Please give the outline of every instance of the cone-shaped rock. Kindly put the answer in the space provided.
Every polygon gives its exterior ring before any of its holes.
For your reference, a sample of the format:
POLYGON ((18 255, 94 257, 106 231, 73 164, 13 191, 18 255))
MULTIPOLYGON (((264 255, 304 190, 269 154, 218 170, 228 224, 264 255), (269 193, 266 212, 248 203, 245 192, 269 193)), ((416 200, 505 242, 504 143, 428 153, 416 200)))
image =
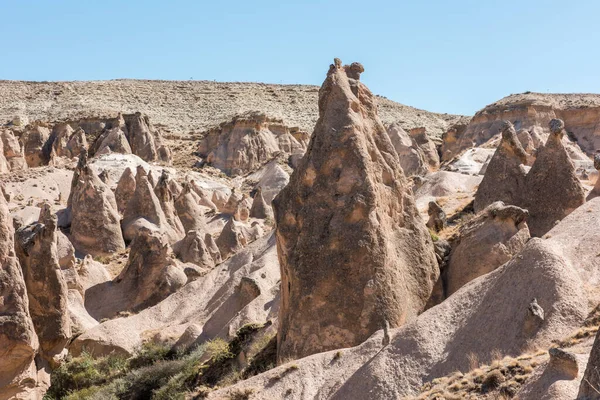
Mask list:
POLYGON ((262 194, 260 186, 256 191, 253 201, 249 216, 253 218, 265 219, 274 216, 271 208, 266 202, 262 194))
POLYGON ((210 268, 214 267, 215 263, 204 240, 206 235, 201 230, 193 230, 188 231, 184 239, 174 245, 174 251, 178 258, 187 263, 192 263, 205 268, 210 268))
POLYGON ((216 241, 217 246, 223 259, 227 259, 227 258, 243 248, 247 243, 246 239, 242 231, 241 227, 237 226, 237 225, 232 217, 225 226, 216 241))
POLYGON ((194 192, 198 195, 200 205, 207 207, 216 212, 219 210, 212 200, 212 196, 204 189, 198 185, 198 183, 194 180, 190 180, 189 184, 194 192))
POLYGON ((202 208, 199 204, 199 199, 195 192, 191 189, 190 184, 186 182, 183 186, 183 190, 179 196, 175 201, 175 208, 186 232, 192 230, 201 229, 205 228, 204 213, 202 208))
POLYGON ((120 219, 114 194, 109 187, 100 180, 89 166, 80 164, 81 168, 76 171, 77 181, 72 191, 71 204, 71 239, 76 250, 81 253, 96 256, 106 255, 123 250, 125 246, 121 230, 120 219))
POLYGON ((590 354, 585 372, 580 384, 577 399, 580 400, 600 400, 600 391, 597 389, 600 388, 600 376, 599 372, 600 368, 600 329, 596 335, 590 354))
POLYGON ((25 160, 24 155, 18 140, 17 139, 10 130, 0 130, 0 139, 3 145, 3 151, 11 171, 26 170, 28 166, 25 160))
POLYGON ((562 120, 554 119, 549 122, 551 132, 544 147, 538 150, 536 159, 526 179, 527 192, 523 206, 528 209, 530 216, 528 224, 532 236, 540 237, 552 229, 557 221, 561 220, 571 212, 585 202, 585 194, 580 182, 576 175, 575 168, 562 141, 564 134, 564 124, 562 120))
POLYGON ((70 138, 73 133, 73 128, 69 124, 65 123, 60 123, 54 126, 52 136, 52 148, 57 156, 62 157, 66 157, 70 158, 74 155, 78 155, 79 154, 78 150, 75 154, 71 154, 70 150, 66 149, 70 138))
POLYGON ((175 208, 173 196, 169 188, 169 182, 171 179, 167 171, 163 169, 162 173, 154 190, 156 195, 158 198, 168 223, 176 235, 183 238, 185 234, 184 228, 175 208))
POLYGON ((358 80, 363 68, 358 62, 344 67, 337 58, 319 92, 319 117, 306 154, 292 175, 289 183, 273 201, 277 229, 276 234, 282 281, 278 339, 278 361, 306 356, 315 353, 359 344, 386 324, 396 327, 413 318, 423 310, 439 273, 431 237, 419 215, 408 183, 402 172, 396 152, 378 116, 374 95, 358 80))
POLYGON ((125 239, 129 241, 133 240, 136 235, 136 230, 143 226, 149 228, 148 224, 153 225, 168 236, 169 243, 174 243, 182 238, 170 226, 160 204, 160 202, 149 182, 145 171, 142 166, 138 166, 136 174, 136 188, 134 194, 128 203, 123 216, 123 228, 125 239))
POLYGON ((34 329, 29 310, 29 302, 25 283, 20 264, 15 254, 13 241, 14 233, 8 207, 1 186, 0 188, 0 297, 3 301, 0 305, 0 354, 0 398, 4 399, 13 398, 21 398, 20 393, 24 392, 29 388, 20 386, 20 383, 30 379, 35 382, 36 378, 34 358, 38 347, 38 339, 34 329))
POLYGON ((128 137, 133 154, 134 154, 147 161, 153 161, 158 159, 158 154, 156 149, 155 138, 150 129, 148 117, 144 116, 139 112, 132 115, 128 115, 127 118, 128 137))
POLYGON ((131 154, 132 150, 125 134, 123 122, 122 121, 114 127, 105 131, 99 136, 94 145, 94 154, 99 155, 107 153, 113 153, 131 154))
POLYGON ((117 186, 115 190, 115 195, 117 206, 119 213, 123 214, 125 210, 128 203, 134 195, 136 187, 136 181, 131 168, 127 167, 124 171, 119 180, 117 186))
POLYGON ((215 263, 216 264, 220 264, 222 261, 222 257, 219 249, 214 239, 211 234, 207 233, 206 234, 204 239, 205 243, 205 244, 211 256, 215 263))
POLYGON ((491 204, 497 201, 501 201, 509 205, 515 205, 520 204, 520 200, 525 192, 525 182, 526 172, 522 165, 527 164, 527 159, 528 155, 523 148, 518 138, 513 125, 508 121, 504 121, 502 127, 502 138, 487 168, 484 176, 475 195, 474 206, 475 212, 479 212, 491 204))
POLYGON ((71 336, 71 328, 68 307, 68 288, 60 267, 58 253, 57 218, 51 211, 50 206, 47 202, 41 209, 39 222, 23 227, 16 232, 15 248, 21 264, 29 300, 29 308, 35 329, 44 355, 50 358, 61 353, 71 336))
POLYGON ((44 155, 44 146, 50 137, 50 131, 46 126, 34 125, 25 131, 21 138, 24 145, 24 151, 26 162, 29 167, 37 167, 46 164, 48 161, 49 152, 44 155))

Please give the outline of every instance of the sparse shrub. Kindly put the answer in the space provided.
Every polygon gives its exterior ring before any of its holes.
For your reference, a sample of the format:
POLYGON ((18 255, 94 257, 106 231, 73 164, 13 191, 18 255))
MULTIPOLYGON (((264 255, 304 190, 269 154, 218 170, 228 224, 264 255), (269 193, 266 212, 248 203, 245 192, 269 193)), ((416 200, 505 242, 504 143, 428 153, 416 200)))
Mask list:
POLYGON ((342 355, 342 352, 341 351, 337 351, 334 355, 333 359, 331 360, 334 362, 340 359, 342 355))
POLYGON ((469 370, 472 371, 478 368, 479 368, 479 359, 478 355, 472 352, 471 352, 467 354, 467 358, 469 363, 469 370))
POLYGON ((129 362, 131 369, 135 369, 144 367, 152 365, 157 362, 168 358, 170 354, 171 347, 163 344, 155 343, 150 341, 143 344, 139 350, 136 356, 132 357, 129 362))
POLYGON ((229 396, 230 400, 246 400, 250 399, 250 396, 254 393, 254 389, 248 388, 244 389, 241 389, 233 391, 229 394, 229 396))
POLYGON ((482 392, 485 393, 497 389, 505 380, 504 375, 498 370, 496 369, 489 372, 485 377, 482 383, 482 392))

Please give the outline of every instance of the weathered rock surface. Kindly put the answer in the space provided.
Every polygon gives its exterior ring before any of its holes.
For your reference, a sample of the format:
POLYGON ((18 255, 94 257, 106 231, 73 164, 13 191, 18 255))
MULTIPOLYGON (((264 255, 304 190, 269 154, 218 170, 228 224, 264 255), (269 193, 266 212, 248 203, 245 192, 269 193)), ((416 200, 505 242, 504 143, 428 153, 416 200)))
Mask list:
POLYGON ((518 139, 514 126, 508 121, 504 121, 501 129, 502 139, 487 168, 484 176, 475 195, 474 208, 477 213, 496 201, 500 201, 510 205, 518 205, 522 204, 522 199, 526 189, 525 178, 527 174, 523 166, 527 161, 527 155, 518 139))
POLYGON ((224 227, 218 238, 217 238, 215 242, 223 259, 226 259, 243 248, 248 242, 239 223, 237 223, 232 217, 224 227))
POLYGON ((402 172, 396 152, 378 116, 374 96, 358 79, 364 67, 357 63, 344 67, 336 58, 319 93, 319 118, 306 154, 292 175, 290 182, 273 201, 277 230, 277 242, 282 274, 282 298, 278 336, 278 360, 296 358, 331 349, 351 346, 362 342, 387 321, 394 327, 400 326, 423 310, 439 273, 429 232, 418 215, 408 184, 402 172))
POLYGON ((186 236, 180 241, 173 246, 173 250, 179 259, 186 263, 192 263, 204 268, 209 269, 215 266, 215 261, 213 258, 209 249, 205 243, 206 234, 199 230, 192 230, 187 232, 186 236))
POLYGON ((163 142, 162 136, 160 132, 152 127, 148 116, 138 113, 123 115, 127 130, 126 134, 131 146, 132 153, 137 155, 145 161, 161 161, 167 163, 171 163, 171 155, 170 151, 163 142))
POLYGON ((446 296, 450 296, 460 288, 472 280, 482 275, 489 273, 508 261, 516 254, 520 252, 530 237, 527 221, 528 211, 515 206, 506 205, 501 202, 496 202, 487 207, 471 220, 461 227, 460 232, 450 256, 450 260, 443 277, 446 296))
POLYGON ((429 218, 426 224, 428 228, 435 232, 439 232, 447 226, 447 220, 446 215, 444 211, 437 202, 433 201, 429 202, 428 212, 429 218))
POLYGON ((68 287, 62 273, 58 255, 57 218, 51 211, 50 205, 46 203, 42 208, 38 223, 21 228, 16 232, 15 249, 21 263, 29 301, 29 309, 36 332, 39 338, 43 356, 50 359, 58 355, 62 352, 71 336, 71 328, 68 307, 68 287))
POLYGON ((261 113, 248 113, 236 117, 216 128, 210 129, 200 143, 198 149, 198 153, 206 158, 206 162, 230 175, 242 175, 259 169, 263 164, 280 155, 286 159, 290 157, 303 154, 305 150, 309 135, 304 132, 288 128, 282 120, 271 118, 261 113))
POLYGON ((99 179, 84 159, 80 159, 80 165, 74 175, 75 184, 71 194, 71 239, 76 250, 83 254, 90 254, 94 256, 108 255, 123 250, 125 246, 120 224, 120 218, 115 197, 110 188, 99 179))
POLYGON ((550 123, 551 134, 544 147, 538 150, 536 160, 526 178, 525 200, 521 204, 530 211, 530 218, 528 223, 532 236, 541 236, 554 227, 556 221, 560 221, 571 212, 585 202, 585 194, 580 182, 576 175, 574 166, 562 142, 563 137, 565 133, 563 121, 554 119, 550 123))
POLYGON ((174 233, 179 237, 185 236, 184 226, 178 215, 171 190, 168 188, 171 186, 169 182, 172 180, 166 170, 163 170, 162 173, 154 190, 169 225, 174 233))
POLYGON ((410 130, 409 133, 415 144, 419 148, 423 155, 427 166, 429 171, 434 171, 438 169, 440 165, 440 160, 435 143, 430 139, 428 135, 425 127, 418 127, 410 130))
POLYGON ((595 400, 600 399, 600 339, 600 329, 595 338, 594 342, 585 371, 584 376, 580 385, 577 400, 595 400))
POLYGON ((183 189, 179 196, 175 201, 175 209, 177 210, 177 214, 186 232, 193 230, 204 229, 206 224, 204 216, 204 211, 200 204, 200 199, 196 193, 192 190, 191 186, 187 181, 183 185, 183 189))
POLYGON ((0 398, 5 399, 13 398, 22 399, 30 397, 37 381, 34 359, 39 345, 29 310, 29 301, 21 266, 15 254, 13 237, 14 233, 8 207, 0 185, 0 296, 3 300, 0 304, 0 398))
POLYGON ((21 140, 23 144, 25 159, 29 167, 38 167, 47 163, 50 155, 44 153, 44 147, 50 136, 50 131, 47 127, 36 124, 27 128, 22 135, 21 140))
POLYGON ((422 176, 426 175, 428 171, 428 167, 422 150, 416 143, 413 137, 401 127, 399 123, 394 123, 387 128, 387 132, 394 147, 400 159, 400 164, 405 175, 408 176, 417 175, 422 176))
POLYGON ((127 167, 123 173, 117 184, 115 191, 115 198, 118 210, 120 214, 123 214, 125 210, 127 205, 133 196, 135 192, 136 186, 136 181, 131 168, 127 167))
POLYGON ((262 194, 262 189, 259 187, 256 191, 249 214, 250 217, 253 218, 264 219, 273 217, 273 212, 270 206, 266 202, 262 194))
POLYGON ((0 139, 3 144, 3 152, 6 159, 10 167, 10 171, 16 171, 23 170, 28 168, 22 149, 17 139, 10 130, 6 129, 0 131, 0 139))

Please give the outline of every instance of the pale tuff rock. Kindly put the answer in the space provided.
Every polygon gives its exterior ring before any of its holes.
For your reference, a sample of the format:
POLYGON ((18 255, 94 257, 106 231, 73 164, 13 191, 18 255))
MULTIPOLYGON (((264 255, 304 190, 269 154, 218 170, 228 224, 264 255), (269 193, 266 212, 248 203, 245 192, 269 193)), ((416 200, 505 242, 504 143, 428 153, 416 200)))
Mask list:
POLYGON ((148 116, 142 114, 138 112, 134 114, 123 115, 126 126, 126 134, 131 146, 132 153, 147 161, 161 161, 169 164, 171 160, 171 154, 169 149, 163 144, 162 137, 159 131, 153 129, 148 116))
MULTIPOLYGON (((197 184, 195 180, 191 179, 193 180, 188 181, 191 188, 198 196, 198 200, 200 205, 208 208, 216 212, 218 211, 218 207, 216 205, 212 200, 212 195, 204 189, 197 184)), ((180 187, 179 194, 182 190, 180 187)))
POLYGON ((183 189, 180 195, 175 201, 175 207, 180 220, 186 232, 191 230, 204 229, 206 224, 204 218, 204 210, 199 204, 200 201, 198 196, 191 188, 190 183, 186 182, 183 185, 183 189))
POLYGON ((447 226, 447 222, 446 215, 444 211, 436 201, 430 201, 428 208, 428 214, 429 218, 426 224, 428 228, 435 232, 439 232, 447 226))
POLYGON ((4 154, 4 146, 2 140, 0 140, 0 174, 7 173, 11 171, 10 165, 7 160, 4 154))
POLYGON ((551 133, 544 147, 538 150, 536 160, 526 178, 526 190, 522 205, 529 210, 530 216, 528 223, 532 236, 542 236, 555 226, 556 221, 560 221, 571 212, 585 202, 585 194, 580 182, 576 175, 574 166, 563 144, 562 139, 565 132, 563 121, 554 119, 550 121, 551 133))
POLYGON ((98 178, 106 185, 110 187, 112 184, 112 182, 109 175, 108 170, 104 169, 106 170, 104 170, 98 174, 98 178))
POLYGON ((243 248, 248 242, 242 230, 241 224, 235 222, 234 218, 231 218, 224 227, 216 241, 217 246, 223 259, 227 259, 232 255, 243 248))
POLYGON ((36 376, 34 358, 39 346, 29 309, 29 300, 21 267, 15 254, 13 238, 14 233, 8 207, 4 197, 2 188, 0 185, 0 300, 0 333, 0 386, 0 398, 6 399, 13 398, 26 398, 26 394, 36 382, 36 376))
POLYGON ((466 130, 469 123, 469 119, 463 118, 461 120, 454 124, 449 127, 447 131, 442 134, 442 142, 441 153, 442 157, 441 161, 445 162, 451 160, 460 153, 463 148, 460 142, 463 135, 466 130))
POLYGON ((264 198, 262 194, 262 190, 260 187, 256 190, 250 211, 249 216, 252 218, 264 219, 273 217, 273 212, 270 206, 266 203, 264 198))
POLYGON ((250 179, 258 179, 258 183, 256 184, 256 188, 261 188, 263 196, 267 204, 271 204, 274 197, 289 183, 290 175, 276 161, 274 161, 267 164, 264 168, 248 177, 250 179))
POLYGON ((52 143, 52 149, 57 157, 65 157, 70 159, 78 156, 82 149, 87 149, 87 141, 84 130, 80 128, 74 131, 70 124, 64 123, 60 123, 54 126, 51 139, 52 143))
POLYGON ((154 305, 186 284, 187 278, 183 271, 176 263, 172 254, 172 250, 164 236, 160 232, 143 229, 138 230, 137 234, 131 245, 131 250, 127 264, 115 281, 127 296, 129 301, 125 306, 124 310, 139 310, 154 305))
POLYGON ((154 190, 169 225, 175 234, 179 237, 184 237, 185 233, 184 227, 177 213, 172 194, 169 188, 169 182, 172 180, 166 170, 163 170, 162 173, 154 190))
POLYGON ((204 239, 205 243, 205 244, 211 256, 215 263, 216 264, 220 264, 222 261, 222 257, 219 249, 213 237, 208 233, 207 232, 204 239))
POLYGON ((80 157, 80 165, 73 176, 78 178, 72 191, 71 204, 71 239, 76 250, 81 253, 96 256, 108 255, 123 250, 125 246, 120 224, 120 218, 115 197, 110 188, 99 179, 91 168, 80 157))
MULTIPOLYGON (((600 196, 600 172, 599 172, 598 179, 597 179, 593 188, 588 195, 586 199, 586 201, 588 201, 596 197, 600 196)), ((599 171, 600 171, 600 157, 600 153, 598 153, 594 155, 594 168, 599 171)))
POLYGON ((41 125, 36 124, 26 129, 21 138, 23 143, 25 159, 29 167, 38 167, 47 163, 49 158, 49 154, 44 154, 44 147, 50 136, 50 132, 48 128, 41 125))
POLYGON ((154 187, 155 189, 157 182, 151 169, 148 172, 147 177, 149 182, 153 189, 154 187))
POLYGON ((446 297, 450 295, 472 280, 482 275, 489 273, 511 259, 516 254, 520 252, 530 237, 526 221, 529 212, 515 206, 505 205, 501 202, 495 202, 479 213, 471 220, 461 227, 458 238, 455 242, 444 276, 446 297))
POLYGON ((394 328, 414 318, 423 310, 439 273, 430 234, 419 216, 409 187, 390 139, 377 115, 377 107, 373 94, 357 79, 364 68, 358 63, 343 67, 337 59, 335 65, 331 65, 319 95, 319 118, 306 153, 287 185, 273 201, 277 231, 277 244, 282 276, 278 342, 278 360, 297 358, 332 349, 352 346, 363 342, 387 320, 394 328))
POLYGON ((213 260, 211 253, 205 243, 206 234, 200 230, 189 230, 186 235, 185 238, 175 244, 173 247, 174 252, 180 260, 186 263, 192 263, 204 268, 208 268, 209 269, 215 266, 215 260, 213 260))
POLYGON ((487 168, 484 176, 475 195, 474 209, 477 213, 496 201, 502 201, 507 204, 517 205, 521 204, 522 194, 527 190, 525 181, 526 173, 522 165, 526 164, 528 155, 523 148, 517 137, 514 127, 509 121, 504 121, 502 125, 502 139, 487 168))
POLYGON ((131 200, 135 192, 136 186, 136 181, 131 168, 127 167, 124 171, 118 182, 117 186, 115 190, 115 196, 118 210, 120 214, 123 214, 129 201, 131 200))
POLYGON ((155 193, 148 180, 146 172, 142 166, 138 166, 136 176, 136 188, 134 194, 128 203, 125 210, 122 223, 125 240, 131 241, 135 238, 137 230, 141 227, 151 228, 153 224, 154 227, 167 235, 170 243, 174 243, 182 238, 171 228, 161 207, 160 202, 155 193))
POLYGON ((39 222, 19 229, 15 235, 16 240, 15 248, 20 261, 29 299, 29 308, 34 326, 40 342, 43 356, 50 360, 62 352, 71 336, 71 328, 68 309, 68 287, 60 268, 57 246, 57 218, 51 211, 50 205, 46 203, 41 209, 39 222))
POLYGON ((596 400, 600 399, 600 329, 595 338, 594 342, 585 371, 583 379, 581 381, 577 398, 579 400, 596 400))
POLYGON ((10 167, 10 171, 15 171, 24 170, 28 168, 22 149, 17 138, 13 134, 10 130, 6 129, 7 130, 0 130, 0 139, 2 142, 4 155, 10 167))
POLYGON ((573 353, 566 351, 562 349, 553 347, 549 349, 550 361, 547 368, 555 370, 553 372, 557 373, 561 375, 567 379, 576 379, 579 373, 579 369, 577 357, 573 353))
POLYGON ((387 132, 394 147, 400 159, 400 164, 406 177, 415 175, 422 176, 426 175, 428 171, 428 167, 422 150, 416 143, 413 137, 406 132, 398 123, 394 123, 387 128, 387 132))
POLYGON ((170 179, 168 182, 169 189, 174 199, 178 197, 181 193, 183 189, 181 185, 174 179, 170 179))
POLYGON ((440 165, 440 161, 436 146, 429 138, 426 131, 426 128, 422 127, 410 129, 409 133, 415 144, 422 152, 425 161, 429 171, 434 171, 438 169, 440 165))
POLYGON ((221 212, 225 214, 233 215, 237 212, 238 208, 244 199, 242 194, 237 191, 236 188, 233 188, 229 197, 227 201, 221 208, 221 212))
POLYGON ((116 126, 107 130, 96 140, 94 148, 94 155, 98 155, 112 153, 131 154, 132 152, 130 145, 121 126, 116 126))
POLYGON ((282 120, 270 118, 261 113, 249 113, 235 117, 216 128, 210 129, 200 143, 198 149, 198 153, 205 158, 207 163, 223 171, 229 175, 242 175, 259 169, 263 164, 280 155, 286 159, 303 154, 306 148, 307 135, 297 130, 292 130, 285 125, 282 120))

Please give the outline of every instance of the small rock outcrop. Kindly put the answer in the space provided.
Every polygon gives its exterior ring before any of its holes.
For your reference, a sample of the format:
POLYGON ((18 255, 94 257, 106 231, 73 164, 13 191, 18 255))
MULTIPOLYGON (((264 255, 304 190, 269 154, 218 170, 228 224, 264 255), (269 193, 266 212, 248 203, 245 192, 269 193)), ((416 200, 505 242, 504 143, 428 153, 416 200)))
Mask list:
POLYGON ((175 243, 183 237, 172 229, 168 222, 159 200, 149 182, 145 171, 142 166, 138 166, 136 176, 136 188, 134 194, 128 203, 125 210, 122 223, 125 240, 131 241, 135 238, 137 230, 142 227, 152 228, 152 225, 162 232, 166 234, 170 243, 175 243))
POLYGON ((6 159, 11 171, 16 171, 23 170, 28 168, 22 149, 17 138, 13 134, 10 130, 6 129, 7 130, 0 130, 0 141, 2 141, 3 149, 3 154, 6 159))
POLYGON ((412 319, 423 310, 439 274, 439 270, 429 232, 418 214, 409 184, 403 173, 395 150, 377 114, 376 99, 359 78, 363 68, 358 62, 344 67, 337 58, 319 92, 319 117, 306 154, 290 178, 290 182, 273 201, 275 214, 277 245, 281 271, 281 298, 278 338, 278 361, 300 357, 337 348, 354 346, 364 341, 386 321, 394 328, 412 319))
POLYGON ((544 147, 539 149, 534 163, 526 178, 526 189, 524 200, 520 203, 531 213, 528 223, 532 236, 540 237, 549 231, 559 221, 585 202, 585 194, 582 186, 576 174, 575 168, 566 150, 562 140, 565 133, 563 120, 554 119, 550 121, 551 133, 544 147))
POLYGON ((211 256, 215 263, 216 264, 220 264, 222 261, 222 257, 219 249, 214 239, 211 234, 207 233, 206 234, 204 239, 205 243, 205 244, 211 256))
POLYGON ((0 306, 0 352, 0 398, 6 399, 13 398, 19 398, 30 389, 31 383, 35 384, 37 379, 34 359, 39 345, 29 309, 29 301, 22 270, 14 249, 14 231, 8 207, 0 185, 0 297, 1 301, 0 306))
POLYGON ((131 154, 132 150, 125 133, 123 129, 124 128, 123 121, 118 125, 104 131, 97 139, 94 146, 94 155, 98 155, 112 153, 131 154))
POLYGON ((589 193, 585 201, 589 201, 594 198, 600 196, 600 153, 598 153, 594 155, 594 168, 598 171, 599 171, 598 179, 597 179, 593 188, 589 193))
POLYGON ((579 371, 578 361, 576 355, 572 353, 559 348, 552 347, 548 351, 550 358, 547 368, 553 369, 555 373, 559 373, 563 377, 570 380, 576 379, 578 377, 579 371))
POLYGON ((242 228, 235 221, 232 217, 223 228, 223 229, 219 236, 215 242, 220 252, 222 259, 226 259, 244 247, 247 243, 246 237, 244 235, 242 228))
POLYGON ((526 189, 525 177, 527 173, 523 167, 527 162, 528 155, 523 148, 518 138, 513 125, 508 121, 504 121, 501 128, 502 138, 487 168, 484 176, 475 195, 474 206, 475 212, 479 212, 491 204, 497 201, 501 201, 507 204, 518 205, 522 203, 521 199, 526 189))
POLYGON ((115 192, 115 197, 119 213, 123 214, 129 201, 131 200, 135 192, 136 186, 136 181, 131 168, 127 167, 124 171, 119 180, 116 187, 115 192))
POLYGON ((57 157, 65 157, 70 159, 78 156, 82 149, 87 149, 87 141, 84 130, 80 128, 74 131, 70 124, 66 123, 59 123, 53 127, 53 135, 52 148, 57 157))
POLYGON ((506 205, 500 201, 490 205, 471 220, 461 227, 458 238, 455 243, 444 275, 446 298, 470 281, 494 270, 508 261, 524 247, 530 236, 526 220, 528 216, 528 211, 515 206, 506 205))
POLYGON ((146 308, 157 303, 181 287, 188 281, 184 272, 176 263, 172 254, 172 250, 163 234, 155 230, 139 228, 131 245, 131 250, 127 264, 115 281, 128 296, 128 303, 125 309, 134 311, 146 308))
POLYGON ((80 162, 77 170, 74 175, 75 185, 70 195, 71 219, 71 239, 76 250, 83 254, 90 254, 94 256, 104 256, 123 250, 125 246, 121 230, 120 219, 115 196, 109 187, 101 181, 87 164, 84 157, 80 157, 80 162))
POLYGON ((21 140, 23 144, 25 159, 29 167, 38 167, 46 164, 49 159, 49 151, 46 155, 43 148, 50 137, 50 130, 45 126, 34 124, 33 126, 29 126, 22 135, 21 140))
POLYGON ((202 231, 198 230, 192 230, 187 232, 185 238, 175 244, 173 247, 174 252, 180 260, 186 263, 192 263, 204 268, 209 269, 215 266, 215 261, 213 258, 209 249, 205 243, 206 234, 202 231))
POLYGON ((273 213, 271 208, 266 202, 262 194, 262 190, 259 186, 256 191, 249 214, 250 218, 264 219, 273 217, 273 213))
POLYGON ((400 164, 406 176, 423 176, 427 174, 428 170, 427 163, 422 150, 415 142, 415 141, 398 123, 394 123, 387 128, 387 132, 394 147, 400 159, 400 164))
POLYGON ((46 202, 41 209, 39 222, 19 229, 16 233, 15 249, 20 261, 29 299, 29 309, 36 332, 38 336, 43 356, 50 360, 62 352, 71 336, 71 328, 68 307, 68 287, 62 273, 58 255, 57 218, 51 211, 50 205, 46 202))
POLYGON ((131 146, 132 153, 147 161, 160 161, 166 163, 171 163, 171 152, 163 142, 162 136, 159 131, 154 129, 151 124, 148 116, 142 114, 138 112, 134 114, 123 115, 124 121, 126 125, 126 134, 131 146))
POLYGON ((162 173, 154 190, 156 195, 159 200, 162 209, 165 215, 167 221, 173 232, 180 237, 185 237, 185 232, 184 227, 177 213, 174 202, 173 196, 169 188, 169 182, 171 179, 167 171, 163 169, 162 173))
POLYGON ((415 144, 421 151, 429 171, 434 171, 438 169, 440 165, 440 159, 437 150, 436 146, 430 139, 427 133, 426 128, 422 127, 410 129, 409 133, 415 144))
POLYGON ((428 207, 428 214, 429 218, 426 224, 428 228, 435 232, 439 232, 447 226, 447 220, 446 215, 444 211, 440 205, 435 201, 430 201, 428 207))
POLYGON ((242 175, 257 170, 265 163, 277 156, 282 155, 287 159, 305 152, 308 135, 302 132, 288 128, 281 120, 268 117, 261 113, 253 112, 234 117, 231 121, 222 124, 218 127, 208 130, 205 136, 201 141, 198 148, 198 153, 205 158, 207 163, 223 171, 229 175, 242 175))
POLYGON ((186 182, 183 185, 183 189, 180 195, 175 201, 175 208, 186 232, 191 230, 204 229, 205 225, 204 212, 202 208, 199 204, 200 200, 198 196, 191 188, 190 183, 186 182))

